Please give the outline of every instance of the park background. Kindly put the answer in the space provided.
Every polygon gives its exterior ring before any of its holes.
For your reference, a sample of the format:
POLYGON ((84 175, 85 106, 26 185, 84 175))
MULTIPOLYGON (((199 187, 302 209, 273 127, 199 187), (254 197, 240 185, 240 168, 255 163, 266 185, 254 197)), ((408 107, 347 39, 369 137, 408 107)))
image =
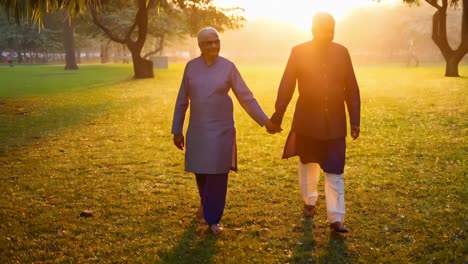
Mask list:
MULTIPOLYGON (((466 263, 468 250, 466 239, 468 226, 466 205, 468 185, 466 164, 468 65, 466 55, 459 65, 459 77, 444 77, 445 62, 438 48, 431 40, 433 7, 425 4, 419 7, 381 1, 342 15, 337 21, 335 40, 349 48, 354 63, 362 99, 362 131, 359 140, 348 142, 345 188, 347 207, 346 226, 352 230, 349 235, 333 234, 327 227, 324 200, 320 198, 317 215, 312 219, 301 218, 302 201, 297 183, 297 159, 280 160, 281 153, 291 122, 296 96, 286 112, 282 133, 272 136, 250 119, 236 101, 234 112, 238 136, 239 172, 230 174, 227 206, 222 222, 226 232, 217 239, 194 217, 198 202, 194 176, 183 171, 183 153, 173 146, 170 131, 174 104, 185 63, 199 54, 194 38, 186 34, 168 37, 163 49, 155 54, 169 58, 168 68, 154 68, 154 78, 135 79, 131 59, 128 64, 123 62, 130 51, 100 35, 82 36, 75 31, 79 70, 64 71, 63 42, 45 27, 39 34, 35 23, 21 29, 51 51, 26 49, 16 54, 12 68, 5 60, 7 54, 16 53, 19 42, 2 41, 21 38, 16 24, 0 17, 2 60, 0 72, 0 262, 5 263, 370 263, 466 263), (19 57, 35 56, 42 61, 19 61, 19 57), (94 217, 80 217, 82 210, 93 210, 94 217)), ((247 3, 243 28, 222 32, 221 55, 234 61, 265 112, 269 115, 273 112, 277 88, 291 47, 310 38, 310 16, 304 19, 303 11, 295 14, 302 19, 271 19, 258 15, 250 15, 247 3)), ((462 11, 449 9, 447 34, 453 48, 460 42, 462 11)), ((150 38, 144 52, 151 52, 157 44, 157 38, 150 38)), ((272 8, 287 8, 272 0, 272 8)), ((319 186, 323 194, 323 180, 319 186)))

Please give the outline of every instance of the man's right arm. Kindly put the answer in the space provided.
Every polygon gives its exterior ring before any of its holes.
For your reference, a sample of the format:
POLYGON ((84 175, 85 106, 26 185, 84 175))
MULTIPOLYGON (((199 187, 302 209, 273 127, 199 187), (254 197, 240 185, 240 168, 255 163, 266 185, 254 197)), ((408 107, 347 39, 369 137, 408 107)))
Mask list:
POLYGON ((295 51, 293 47, 289 59, 281 80, 278 90, 277 97, 275 105, 275 112, 272 116, 270 120, 275 124, 281 126, 284 114, 293 96, 296 84, 297 74, 295 56, 295 51))

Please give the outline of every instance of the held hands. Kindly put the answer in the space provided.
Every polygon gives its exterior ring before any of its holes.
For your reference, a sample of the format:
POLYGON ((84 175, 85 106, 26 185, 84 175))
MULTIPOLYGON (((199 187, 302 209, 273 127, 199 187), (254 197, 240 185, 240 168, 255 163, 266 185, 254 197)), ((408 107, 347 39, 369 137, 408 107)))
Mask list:
POLYGON ((282 131, 282 129, 279 125, 275 124, 272 122, 270 121, 272 120, 267 120, 265 124, 264 124, 268 133, 273 134, 278 133, 282 131))
POLYGON ((183 150, 185 144, 184 143, 184 136, 182 135, 174 135, 173 140, 174 144, 178 149, 183 150))
POLYGON ((351 126, 351 136, 353 140, 355 140, 359 137, 360 131, 360 127, 358 126, 351 126))
MULTIPOLYGON (((278 125, 271 122, 271 120, 267 120, 265 124, 264 124, 268 133, 273 134, 278 133, 282 131, 282 128, 278 125)), ((183 150, 185 145, 184 140, 184 136, 182 135, 174 135, 173 140, 174 145, 178 148, 178 149, 183 150)))

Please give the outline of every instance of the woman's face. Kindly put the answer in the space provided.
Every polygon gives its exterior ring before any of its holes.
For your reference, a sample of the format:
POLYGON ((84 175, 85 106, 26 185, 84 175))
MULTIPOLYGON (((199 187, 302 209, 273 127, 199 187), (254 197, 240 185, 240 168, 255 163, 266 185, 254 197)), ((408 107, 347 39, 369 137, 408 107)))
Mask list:
POLYGON ((202 53, 203 54, 207 56, 214 56, 212 57, 218 56, 220 49, 220 41, 219 36, 215 33, 208 33, 204 35, 203 35, 198 44, 200 49, 202 53))

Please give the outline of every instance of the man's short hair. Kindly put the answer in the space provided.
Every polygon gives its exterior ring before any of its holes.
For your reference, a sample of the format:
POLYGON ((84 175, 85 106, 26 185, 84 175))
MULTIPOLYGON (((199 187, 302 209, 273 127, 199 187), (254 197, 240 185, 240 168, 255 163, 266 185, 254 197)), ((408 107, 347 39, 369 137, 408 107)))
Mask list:
POLYGON ((312 30, 314 30, 314 28, 322 27, 324 25, 328 25, 330 24, 334 26, 335 24, 335 20, 331 14, 324 12, 319 12, 315 14, 312 19, 312 30))
POLYGON ((219 38, 219 33, 215 28, 211 27, 204 27, 206 28, 202 28, 197 34, 197 40, 199 44, 204 35, 211 33, 213 33, 217 35, 219 38))

